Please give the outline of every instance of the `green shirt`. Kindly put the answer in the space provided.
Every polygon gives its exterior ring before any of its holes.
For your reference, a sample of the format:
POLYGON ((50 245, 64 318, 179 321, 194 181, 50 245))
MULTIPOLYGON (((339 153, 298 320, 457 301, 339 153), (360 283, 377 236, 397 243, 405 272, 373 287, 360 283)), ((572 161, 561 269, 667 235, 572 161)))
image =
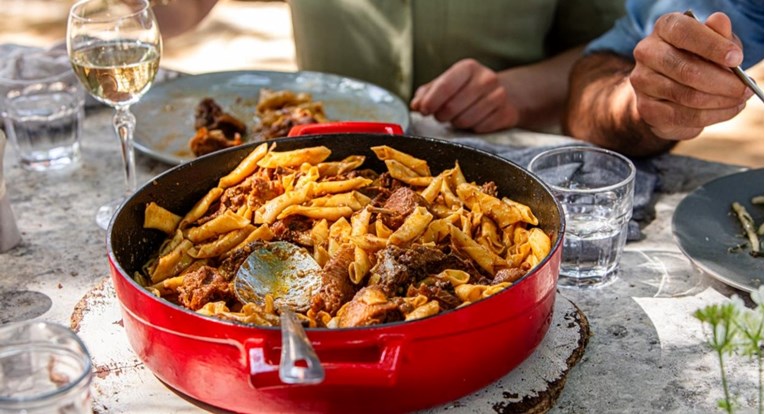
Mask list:
POLYGON ((392 91, 408 100, 419 85, 429 82, 462 58, 472 58, 497 71, 520 65, 534 63, 572 47, 586 43, 609 29, 624 10, 624 0, 290 0, 298 67, 302 70, 328 72, 372 82, 392 91))

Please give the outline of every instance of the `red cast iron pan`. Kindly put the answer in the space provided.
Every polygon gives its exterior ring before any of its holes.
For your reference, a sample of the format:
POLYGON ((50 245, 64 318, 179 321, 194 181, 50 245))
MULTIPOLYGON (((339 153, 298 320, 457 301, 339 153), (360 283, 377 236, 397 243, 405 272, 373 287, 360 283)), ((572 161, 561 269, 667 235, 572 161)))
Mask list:
POLYGON ((564 222, 562 210, 546 186, 533 175, 509 161, 469 147, 437 139, 400 135, 400 129, 377 129, 391 135, 361 132, 304 136, 276 140, 278 151, 321 145, 331 148, 334 161, 352 154, 367 155, 366 167, 386 171, 371 151, 371 146, 386 145, 427 160, 433 172, 451 168, 457 160, 468 180, 480 183, 494 180, 500 193, 530 206, 540 220, 540 227, 553 238, 552 251, 538 266, 512 286, 495 295, 465 307, 412 322, 400 322, 364 328, 328 329, 307 329, 308 336, 326 371, 325 382, 315 385, 291 385, 280 382, 277 375, 280 346, 279 328, 253 327, 202 316, 150 294, 130 278, 158 248, 165 234, 142 228, 144 206, 151 201, 182 215, 259 143, 254 143, 214 153, 178 166, 151 180, 125 202, 112 220, 107 237, 109 264, 129 341, 136 354, 159 379, 180 392, 212 406, 238 412, 403 412, 429 407, 455 400, 479 389, 507 374, 533 352, 548 330, 551 321, 561 254, 564 222))

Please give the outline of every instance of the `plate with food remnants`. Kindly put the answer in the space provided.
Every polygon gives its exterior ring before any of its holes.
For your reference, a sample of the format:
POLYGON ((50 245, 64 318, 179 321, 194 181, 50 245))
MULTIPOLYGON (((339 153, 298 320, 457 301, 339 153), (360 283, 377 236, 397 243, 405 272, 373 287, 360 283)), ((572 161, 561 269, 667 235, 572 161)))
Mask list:
POLYGON ((369 121, 399 124, 405 132, 408 128, 410 120, 407 106, 399 97, 376 85, 345 77, 319 72, 232 71, 183 76, 156 84, 131 110, 138 120, 135 133, 135 149, 169 164, 178 164, 192 160, 199 156, 246 142, 261 141, 286 136, 292 126, 333 121, 369 121))
POLYGON ((673 215, 672 226, 673 235, 683 253, 698 267, 713 277, 735 288, 751 292, 763 284, 764 265, 763 252, 763 169, 752 169, 715 179, 703 185, 684 198, 677 207, 673 215))

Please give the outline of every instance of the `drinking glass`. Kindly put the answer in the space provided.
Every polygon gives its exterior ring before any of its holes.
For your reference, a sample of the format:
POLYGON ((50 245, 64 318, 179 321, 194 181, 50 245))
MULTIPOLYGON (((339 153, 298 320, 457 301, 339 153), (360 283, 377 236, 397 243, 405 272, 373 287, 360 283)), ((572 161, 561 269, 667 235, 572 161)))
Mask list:
POLYGON ((85 414, 92 413, 92 395, 90 390, 92 379, 92 363, 87 349, 79 337, 69 329, 59 324, 39 321, 25 321, 0 326, 0 414, 47 414, 52 413, 85 414))
POLYGON ((577 146, 550 149, 537 155, 529 164, 529 170, 548 184, 564 209, 566 222, 562 260, 558 285, 566 287, 592 287, 605 286, 615 280, 617 267, 627 238, 629 221, 632 215, 636 169, 632 162, 624 156, 608 150, 595 147, 577 146))
POLYGON ((72 66, 80 81, 95 99, 114 108, 113 126, 120 140, 127 188, 123 197, 99 208, 95 220, 101 229, 106 229, 113 214, 124 199, 135 191, 136 187, 133 135, 136 121, 129 108, 148 91, 158 70, 162 46, 161 37, 157 22, 148 0, 81 0, 73 5, 70 11, 67 26, 67 49, 72 66))

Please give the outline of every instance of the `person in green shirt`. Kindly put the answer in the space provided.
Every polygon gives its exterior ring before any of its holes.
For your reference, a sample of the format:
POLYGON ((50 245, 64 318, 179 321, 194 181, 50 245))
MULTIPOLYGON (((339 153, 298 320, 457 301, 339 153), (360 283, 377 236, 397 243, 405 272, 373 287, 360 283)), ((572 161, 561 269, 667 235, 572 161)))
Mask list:
MULTIPOLYGON (((478 132, 488 132, 514 127, 546 130, 559 127, 568 87, 569 70, 586 43, 608 30, 624 11, 624 0, 289 0, 298 69, 332 73, 373 83, 391 91, 410 103, 411 109, 461 128, 478 132)), ((155 7, 163 33, 176 34, 191 27, 185 19, 181 28, 175 13, 202 19, 216 0, 158 0, 155 7)))
POLYGON ((391 91, 408 101, 413 110, 451 124, 455 127, 480 132, 489 132, 518 126, 533 129, 546 129, 559 126, 568 86, 568 72, 586 43, 608 30, 624 12, 624 0, 333 0, 288 0, 291 10, 298 69, 333 73, 374 83, 391 91))

